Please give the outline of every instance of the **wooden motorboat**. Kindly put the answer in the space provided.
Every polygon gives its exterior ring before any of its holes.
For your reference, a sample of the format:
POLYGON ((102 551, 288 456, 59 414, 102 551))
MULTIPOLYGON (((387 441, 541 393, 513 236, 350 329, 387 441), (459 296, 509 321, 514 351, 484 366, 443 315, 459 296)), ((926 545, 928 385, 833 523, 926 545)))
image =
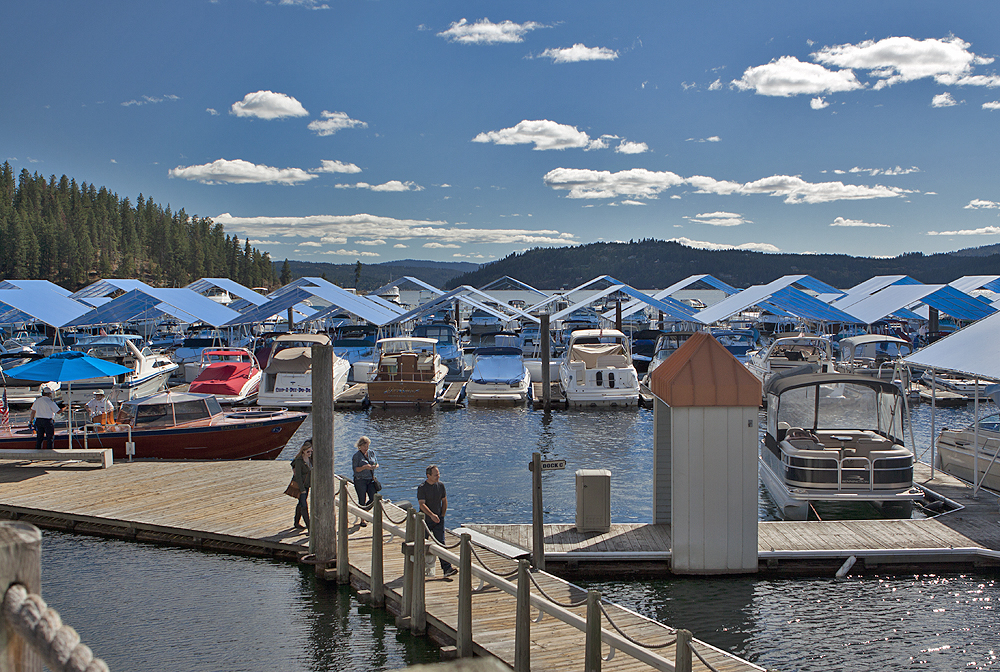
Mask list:
MULTIPOLYGON (((275 459, 306 417, 305 413, 285 409, 224 412, 214 395, 165 392, 123 403, 117 413, 116 424, 73 429, 73 448, 111 448, 115 459, 126 459, 128 442, 134 443, 134 459, 275 459)), ((0 430, 0 450, 35 449, 35 436, 27 426, 0 430)), ((54 448, 69 448, 69 433, 59 428, 55 435, 54 448)))
POLYGON ((429 338, 396 337, 381 339, 377 342, 378 360, 373 376, 368 383, 369 400, 373 404, 408 404, 423 405, 435 403, 443 392, 448 369, 436 352, 437 340, 429 338))
POLYGON ((223 350, 207 350, 202 353, 202 364, 201 373, 190 383, 189 391, 193 393, 213 394, 222 403, 235 404, 252 402, 257 396, 262 376, 262 371, 255 357, 247 348, 231 348, 223 350))

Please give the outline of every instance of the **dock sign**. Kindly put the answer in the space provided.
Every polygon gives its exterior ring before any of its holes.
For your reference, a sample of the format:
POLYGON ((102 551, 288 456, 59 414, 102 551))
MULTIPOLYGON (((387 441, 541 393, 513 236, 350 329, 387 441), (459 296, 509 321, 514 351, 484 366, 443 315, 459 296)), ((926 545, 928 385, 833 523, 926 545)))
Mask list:
POLYGON ((541 470, 560 470, 566 468, 566 460, 543 460, 540 462, 541 470))

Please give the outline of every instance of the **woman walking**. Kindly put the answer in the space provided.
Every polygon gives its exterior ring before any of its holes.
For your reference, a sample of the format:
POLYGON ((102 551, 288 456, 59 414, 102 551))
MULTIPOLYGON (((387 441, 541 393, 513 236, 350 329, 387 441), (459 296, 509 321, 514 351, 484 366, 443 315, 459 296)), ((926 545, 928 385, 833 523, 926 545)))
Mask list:
MULTIPOLYGON (((353 480, 358 498, 359 506, 363 507, 373 500, 374 495, 377 491, 374 471, 379 465, 374 451, 370 449, 371 440, 366 436, 361 436, 356 443, 357 450, 352 459, 353 473, 353 480)), ((360 526, 364 527, 368 524, 362 519, 360 526)))
POLYGON ((308 506, 308 494, 311 483, 312 456, 313 452, 312 442, 311 438, 305 441, 292 461, 293 479, 299 486, 300 492, 294 518, 294 529, 302 529, 300 519, 304 520, 306 530, 310 525, 308 506))

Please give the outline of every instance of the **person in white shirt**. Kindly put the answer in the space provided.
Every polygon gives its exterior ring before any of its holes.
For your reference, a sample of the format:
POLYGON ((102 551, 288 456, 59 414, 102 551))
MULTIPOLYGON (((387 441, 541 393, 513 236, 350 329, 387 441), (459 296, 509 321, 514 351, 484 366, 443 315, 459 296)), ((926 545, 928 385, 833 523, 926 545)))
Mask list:
POLYGON ((52 390, 43 386, 42 393, 33 403, 30 411, 29 420, 34 423, 36 434, 36 451, 41 449, 43 441, 47 441, 47 446, 50 451, 54 448, 54 416, 62 410, 52 399, 52 390))
POLYGON ((114 413, 115 409, 113 403, 107 399, 103 390, 96 390, 92 399, 85 404, 88 411, 91 422, 96 424, 105 425, 114 424, 114 413))

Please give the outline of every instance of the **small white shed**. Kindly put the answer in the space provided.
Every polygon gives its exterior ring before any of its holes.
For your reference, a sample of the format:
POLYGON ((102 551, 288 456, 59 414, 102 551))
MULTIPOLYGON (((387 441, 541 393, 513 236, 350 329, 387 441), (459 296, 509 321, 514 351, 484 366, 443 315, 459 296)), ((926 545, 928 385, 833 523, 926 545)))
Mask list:
POLYGON ((758 411, 761 398, 761 383, 708 332, 694 335, 651 374, 651 390, 654 396, 654 524, 670 523, 672 543, 672 572, 682 574, 703 574, 752 573, 757 571, 758 477, 758 411))

